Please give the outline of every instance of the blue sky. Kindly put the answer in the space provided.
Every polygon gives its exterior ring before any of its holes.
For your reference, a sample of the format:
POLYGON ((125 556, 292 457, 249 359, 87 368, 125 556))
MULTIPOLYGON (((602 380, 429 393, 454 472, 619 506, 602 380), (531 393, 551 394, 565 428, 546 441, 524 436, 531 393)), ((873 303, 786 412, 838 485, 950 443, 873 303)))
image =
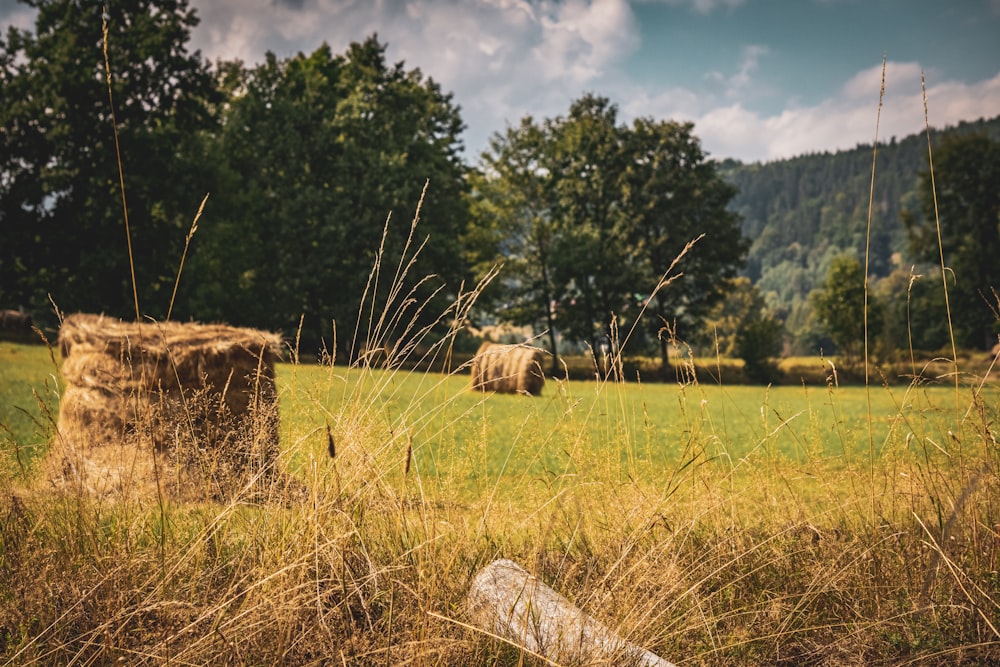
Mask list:
POLYGON ((632 4, 641 37, 641 44, 624 66, 634 79, 652 87, 667 80, 695 90, 705 83, 707 72, 734 74, 734 63, 745 63, 752 48, 754 89, 747 91, 746 99, 763 112, 777 113, 788 103, 815 104, 854 74, 880 62, 883 51, 891 61, 925 63, 940 77, 965 81, 988 79, 1000 72, 1000 2, 908 0, 904 2, 884 1, 820 1, 755 2, 751 0, 741 3, 703 3, 704 11, 693 9, 698 3, 641 2, 632 4))
MULTIPOLYGON (((492 133, 528 114, 541 118, 565 113, 571 101, 588 91, 608 96, 619 106, 623 122, 641 116, 690 120, 711 156, 756 161, 851 147, 875 139, 883 52, 889 61, 878 137, 902 136, 922 130, 924 116, 920 77, 926 73, 930 122, 937 127, 1000 114, 1000 0, 270 0, 191 0, 203 22, 193 33, 193 45, 209 58, 240 58, 252 64, 270 50, 281 56, 312 50, 325 40, 336 52, 374 32, 389 45, 389 58, 420 69, 454 94, 468 126, 464 140, 473 159, 492 133)), ((31 11, 9 0, 0 0, 0 23, 31 27, 31 11)))

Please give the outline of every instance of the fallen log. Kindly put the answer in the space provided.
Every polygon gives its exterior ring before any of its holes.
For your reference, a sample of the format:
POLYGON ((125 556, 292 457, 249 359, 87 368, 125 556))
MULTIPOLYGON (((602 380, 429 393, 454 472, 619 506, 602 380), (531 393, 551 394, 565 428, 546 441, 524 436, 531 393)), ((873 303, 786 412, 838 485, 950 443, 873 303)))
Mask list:
POLYGON ((467 601, 469 615, 474 624, 486 631, 504 638, 514 644, 559 664, 599 663, 640 667, 675 667, 672 663, 622 638, 511 560, 499 559, 485 567, 473 578, 467 601))

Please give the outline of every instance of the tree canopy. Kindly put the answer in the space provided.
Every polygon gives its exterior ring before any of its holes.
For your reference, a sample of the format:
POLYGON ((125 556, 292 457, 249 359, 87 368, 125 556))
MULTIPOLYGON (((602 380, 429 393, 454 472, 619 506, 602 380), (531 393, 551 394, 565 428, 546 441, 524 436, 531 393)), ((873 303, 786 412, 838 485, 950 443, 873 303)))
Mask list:
MULTIPOLYGON (((0 257, 0 301, 32 307, 39 313, 47 311, 47 292, 63 310, 88 310, 124 316, 135 313, 102 43, 102 12, 98 4, 81 0, 36 0, 31 3, 38 11, 34 33, 11 28, 0 42, 0 128, 0 225, 3 229, 4 250, 0 257)), ((129 205, 139 300, 144 312, 164 316, 185 232, 204 193, 204 162, 200 154, 200 133, 214 126, 212 107, 219 97, 207 64, 186 48, 190 30, 198 21, 185 0, 122 0, 108 9, 108 54, 129 205)))
POLYGON ((539 123, 530 117, 494 137, 482 160, 475 187, 479 227, 496 230, 494 253, 508 262, 496 316, 520 324, 533 324, 548 329, 554 352, 556 331, 571 341, 585 342, 596 349, 604 338, 631 328, 641 311, 646 310, 654 327, 636 332, 652 340, 663 321, 693 323, 722 296, 726 278, 736 275, 746 247, 739 232, 737 216, 725 209, 735 190, 721 180, 701 149, 691 124, 640 118, 630 126, 619 124, 617 107, 601 96, 587 95, 571 104, 568 114, 539 123), (658 290, 661 279, 689 242, 704 237, 685 258, 675 283, 658 290))
MULTIPOLYGON (((821 347, 830 348, 816 328, 809 293, 822 286, 834 257, 847 252, 863 257, 866 245, 868 207, 872 183, 873 146, 859 145, 855 149, 799 156, 765 163, 743 164, 729 159, 720 164, 722 176, 738 189, 730 208, 741 216, 743 233, 753 241, 742 273, 760 288, 772 310, 784 320, 794 352, 812 354, 821 347)), ((928 170, 927 139, 923 132, 878 143, 869 249, 872 279, 879 281, 900 270, 904 286, 912 264, 919 259, 912 254, 909 234, 904 223, 905 211, 919 212, 920 196, 920 172, 928 170)), ((1000 140, 1000 117, 961 122, 957 126, 930 130, 935 148, 950 137, 977 134, 1000 140)), ((918 266, 917 273, 928 275, 914 288, 922 290, 929 279, 927 268, 918 266)), ((935 153, 935 170, 939 168, 939 157, 935 153)), ((894 339, 897 345, 904 345, 905 339, 894 339)), ((947 343, 947 327, 943 344, 947 343)))
MULTIPOLYGON (((981 348, 996 342, 999 232, 1000 118, 932 133, 945 270, 940 269, 930 175, 918 173, 927 151, 923 136, 880 144, 870 238, 866 217, 871 180, 871 147, 754 165, 709 160, 691 124, 643 117, 623 123, 617 105, 597 94, 582 95, 559 117, 528 117, 496 134, 473 168, 462 159, 462 116, 451 95, 417 69, 386 61, 387 46, 372 35, 338 53, 328 45, 284 59, 270 53, 262 63, 206 62, 188 44, 197 16, 186 0, 124 0, 108 10, 108 58, 127 198, 140 315, 164 318, 198 201, 211 194, 190 248, 173 316, 297 332, 301 317, 302 349, 359 353, 371 327, 424 326, 453 302, 463 285, 503 264, 501 275, 480 300, 481 317, 544 331, 556 365, 560 346, 603 348, 628 334, 630 351, 667 354, 665 333, 712 350, 714 341, 703 336, 705 319, 732 324, 731 308, 748 306, 736 330, 718 328, 723 349, 765 366, 786 332, 792 349, 808 354, 832 343, 851 355, 860 340, 856 308, 843 316, 826 313, 856 285, 843 279, 841 255, 870 251, 869 335, 884 324, 881 348, 938 349, 948 341, 941 284, 947 282, 958 345, 981 348), (389 283, 406 271, 414 291, 390 297, 389 283), (734 285, 740 293, 721 310, 711 311, 734 285), (425 191, 418 229, 410 224, 425 191)), ((0 41, 0 195, 0 307, 26 307, 48 326, 49 294, 60 308, 131 317, 135 309, 102 40, 102 11, 83 0, 29 0, 37 10, 34 30, 8 29, 0 41)))
POLYGON ((854 362, 865 341, 865 312, 867 303, 869 340, 874 340, 880 332, 882 321, 881 303, 872 294, 866 295, 866 284, 864 267, 859 260, 848 253, 834 258, 823 287, 811 295, 817 318, 821 321, 833 341, 843 354, 848 365, 854 362))
MULTIPOLYGON (((415 246, 428 234, 433 240, 424 247, 411 271, 418 279, 434 274, 412 297, 424 300, 445 282, 454 290, 465 274, 459 242, 467 223, 464 171, 459 155, 462 124, 457 107, 435 82, 400 64, 387 65, 384 46, 373 36, 336 56, 326 44, 310 54, 281 60, 269 53, 265 62, 249 70, 232 63, 222 73, 236 91, 222 117, 222 131, 212 140, 220 172, 213 224, 207 228, 192 265, 194 289, 189 296, 193 314, 293 331, 304 314, 303 346, 313 348, 332 337, 332 322, 336 320, 339 351, 349 352, 368 277, 380 250, 395 263, 401 256, 424 185, 430 180, 415 246)), ((395 270, 395 265, 380 267, 387 276, 395 270)), ((384 283, 375 300, 386 297, 384 283)))
POLYGON ((949 287, 952 319, 959 345, 987 349, 997 343, 1000 282, 1000 148, 1000 143, 982 133, 948 137, 933 152, 933 178, 930 170, 922 172, 920 178, 920 217, 912 213, 906 217, 912 252, 919 260, 939 265, 942 253, 946 267, 955 280, 949 287), (940 229, 940 249, 938 243, 938 229, 940 229), (935 223, 935 213, 940 224, 935 223))

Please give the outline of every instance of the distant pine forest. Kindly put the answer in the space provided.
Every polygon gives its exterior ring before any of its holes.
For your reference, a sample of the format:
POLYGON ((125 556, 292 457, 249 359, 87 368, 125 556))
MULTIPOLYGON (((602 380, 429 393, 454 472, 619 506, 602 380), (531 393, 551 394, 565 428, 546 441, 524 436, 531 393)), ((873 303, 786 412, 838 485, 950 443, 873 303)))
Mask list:
MULTIPOLYGON (((848 252, 863 261, 872 184, 873 147, 869 143, 847 151, 816 153, 773 162, 746 164, 730 159, 720 162, 720 174, 739 190, 729 208, 740 215, 743 233, 752 241, 743 274, 759 288, 769 306, 783 323, 793 352, 815 353, 817 345, 822 346, 822 334, 812 312, 809 294, 823 285, 834 257, 848 252)), ((928 171, 928 144, 926 132, 878 143, 871 211, 870 276, 889 281, 882 287, 892 296, 893 289, 906 288, 912 268, 919 276, 925 269, 912 256, 903 216, 921 216, 919 201, 919 175, 928 171)), ((948 135, 977 133, 1000 140, 1000 116, 930 131, 932 147, 948 135)), ((942 343, 944 323, 934 322, 917 333, 926 334, 921 348, 935 348, 942 343)), ((905 299, 905 292, 895 294, 905 299)))

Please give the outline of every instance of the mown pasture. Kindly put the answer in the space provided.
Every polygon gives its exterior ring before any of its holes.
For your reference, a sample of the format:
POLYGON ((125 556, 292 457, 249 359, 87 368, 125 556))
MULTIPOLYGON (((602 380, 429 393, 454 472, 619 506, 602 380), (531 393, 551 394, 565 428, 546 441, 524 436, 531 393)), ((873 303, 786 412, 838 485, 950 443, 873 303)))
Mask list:
POLYGON ((34 473, 56 426, 59 360, 44 347, 0 343, 0 416, 4 482, 13 490, 2 499, 0 555, 0 655, 19 664, 132 661, 384 664, 546 664, 542 660, 467 625, 462 600, 473 573, 497 557, 513 558, 625 637, 683 664, 983 664, 999 657, 1000 486, 996 476, 998 389, 973 377, 900 387, 761 387, 550 380, 540 398, 472 393, 466 376, 300 364, 278 366, 284 464, 310 486, 310 498, 301 504, 188 504, 160 499, 109 504, 47 492, 34 473))

